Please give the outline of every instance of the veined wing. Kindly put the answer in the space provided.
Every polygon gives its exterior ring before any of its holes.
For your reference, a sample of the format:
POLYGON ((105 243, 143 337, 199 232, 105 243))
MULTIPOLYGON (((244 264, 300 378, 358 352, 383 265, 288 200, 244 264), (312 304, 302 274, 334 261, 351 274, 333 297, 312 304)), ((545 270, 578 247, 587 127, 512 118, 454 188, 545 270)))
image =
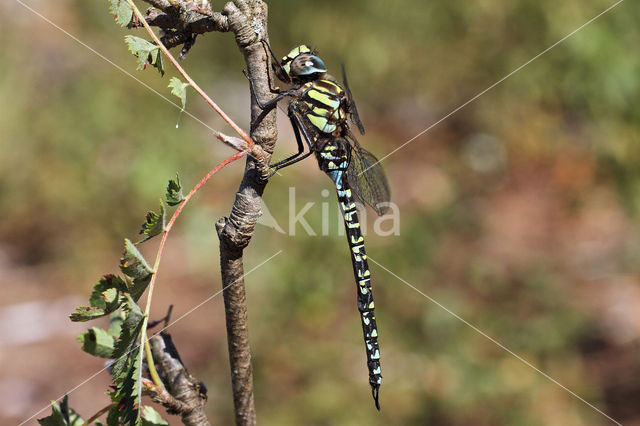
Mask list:
POLYGON ((390 195, 390 190, 388 182, 383 169, 375 156, 360 146, 355 138, 350 134, 351 159, 346 174, 348 183, 356 199, 372 207, 378 215, 382 215, 386 213, 389 207, 390 195))
POLYGON ((350 121, 356 125, 363 136, 365 134, 365 130, 358 113, 357 108, 348 84, 344 63, 341 63, 343 82, 349 105, 348 110, 349 108, 350 121))

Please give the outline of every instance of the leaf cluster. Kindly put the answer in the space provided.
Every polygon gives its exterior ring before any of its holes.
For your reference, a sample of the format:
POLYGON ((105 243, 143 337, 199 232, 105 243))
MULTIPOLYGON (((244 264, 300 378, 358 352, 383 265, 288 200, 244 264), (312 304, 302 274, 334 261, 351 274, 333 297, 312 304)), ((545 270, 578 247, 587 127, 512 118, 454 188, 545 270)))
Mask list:
POLYGON ((108 329, 93 327, 78 337, 84 351, 94 356, 112 360, 108 365, 114 381, 114 389, 109 395, 113 403, 107 417, 107 425, 119 424, 136 425, 141 424, 141 395, 143 360, 143 332, 146 322, 146 318, 137 302, 149 283, 153 273, 147 262, 133 243, 126 238, 124 251, 120 263, 120 268, 125 277, 106 275, 95 285, 89 300, 90 306, 79 307, 70 315, 71 321, 88 321, 110 314, 110 324, 108 329))
MULTIPOLYGON (((111 360, 107 365, 114 381, 113 391, 109 393, 112 403, 107 416, 107 424, 148 425, 167 424, 153 408, 141 404, 144 350, 147 319, 137 302, 148 287, 155 272, 136 246, 166 231, 166 209, 162 201, 158 212, 148 212, 140 231, 143 237, 137 244, 125 238, 123 252, 120 262, 120 269, 123 275, 109 274, 103 276, 94 286, 89 298, 89 306, 80 306, 69 316, 73 322, 84 322, 107 316, 111 316, 108 329, 93 327, 80 335, 77 340, 82 343, 82 350, 94 356, 111 360)), ((50 425, 70 425, 83 424, 84 420, 68 407, 66 395, 61 403, 52 402, 52 415, 40 420, 41 424, 50 425)), ((184 200, 179 177, 169 180, 166 191, 166 203, 173 207, 184 200)))
MULTIPOLYGON (((41 425, 48 426, 82 426, 88 423, 69 406, 68 401, 68 395, 65 395, 60 403, 56 401, 52 401, 52 415, 38 420, 41 425)), ((155 409, 150 406, 144 406, 142 412, 139 423, 140 426, 167 426, 170 424, 165 421, 155 409)), ((92 425, 99 426, 103 426, 103 422, 95 421, 92 425)))
MULTIPOLYGON (((139 233, 143 236, 136 244, 125 238, 123 253, 119 264, 122 275, 112 274, 104 275, 94 286, 89 298, 89 306, 80 306, 69 316, 72 322, 85 322, 110 316, 109 328, 91 327, 76 339, 82 343, 82 350, 94 356, 110 360, 107 365, 113 379, 113 387, 110 393, 111 404, 87 422, 69 407, 66 394, 60 403, 52 400, 52 415, 39 420, 42 425, 76 425, 89 424, 102 425, 101 421, 93 420, 108 411, 106 422, 110 425, 168 425, 151 406, 143 406, 141 401, 143 373, 147 375, 154 368, 150 358, 148 366, 144 363, 148 317, 137 303, 152 281, 157 265, 152 268, 136 246, 168 231, 165 203, 170 206, 177 206, 185 200, 178 175, 167 184, 165 201, 161 201, 159 211, 148 211, 139 233)), ((162 52, 157 43, 126 34, 125 39, 128 49, 137 59, 137 70, 143 70, 150 64, 164 76, 162 52)), ((139 27, 140 22, 130 0, 109 0, 109 10, 118 25, 128 28, 139 27)), ((173 76, 169 84, 172 94, 180 99, 183 111, 186 104, 186 88, 190 85, 173 76)))
MULTIPOLYGON (((162 52, 159 46, 155 43, 136 36, 126 35, 125 40, 129 51, 138 58, 137 70, 144 70, 149 65, 155 67, 163 77, 165 72, 162 57, 162 52)), ((132 8, 127 0, 109 0, 110 4, 109 11, 114 17, 117 24, 123 27, 131 28, 139 26, 139 22, 132 8)), ((181 100, 182 110, 184 110, 186 103, 186 89, 190 83, 185 83, 176 77, 172 77, 168 86, 171 90, 171 93, 181 100)))
POLYGON ((157 68, 161 75, 164 75, 164 69, 162 59, 161 50, 157 45, 139 37, 128 35, 124 38, 130 52, 138 58, 138 63, 137 70, 144 70, 150 63, 153 67, 157 68))

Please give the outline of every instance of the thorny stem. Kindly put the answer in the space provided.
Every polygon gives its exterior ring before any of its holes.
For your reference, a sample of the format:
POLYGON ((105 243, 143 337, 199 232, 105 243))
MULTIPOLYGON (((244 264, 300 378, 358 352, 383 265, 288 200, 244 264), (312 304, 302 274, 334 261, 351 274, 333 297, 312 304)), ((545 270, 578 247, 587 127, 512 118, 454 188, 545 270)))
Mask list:
POLYGON ((138 8, 133 2, 133 0, 127 0, 137 17, 143 24, 149 34, 158 46, 171 62, 178 71, 196 91, 234 130, 239 135, 245 140, 250 147, 253 147, 253 142, 249 135, 232 120, 196 83, 186 72, 159 39, 148 24, 138 8))

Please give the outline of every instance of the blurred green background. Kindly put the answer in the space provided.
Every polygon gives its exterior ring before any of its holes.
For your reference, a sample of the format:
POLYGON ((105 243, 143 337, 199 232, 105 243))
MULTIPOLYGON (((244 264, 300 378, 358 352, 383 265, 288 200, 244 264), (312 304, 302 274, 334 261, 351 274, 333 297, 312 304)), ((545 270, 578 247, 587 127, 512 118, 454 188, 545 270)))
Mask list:
MULTIPOLYGON (((640 4, 626 0, 605 15, 383 161, 399 212, 399 235, 375 235, 375 215, 369 210, 367 242, 372 264, 383 367, 382 413, 376 412, 370 396, 350 261, 333 195, 323 196, 330 183, 311 158, 273 178, 265 191, 266 223, 289 231, 291 191, 295 187, 295 212, 314 202, 305 218, 318 235, 310 237, 299 224, 294 235, 260 225, 244 257, 247 272, 281 250, 280 254, 246 277, 258 420, 269 425, 325 424, 506 425, 604 425, 612 422, 395 277, 394 273, 621 423, 640 424, 640 243, 640 136, 640 54, 640 4), (330 211, 329 235, 320 235, 326 205, 330 211)), ((87 298, 93 284, 102 274, 116 271, 124 237, 135 238, 147 210, 155 208, 169 178, 179 171, 184 187, 190 187, 214 165, 233 152, 215 140, 208 129, 13 0, 1 2, 0 96, 3 100, 0 118, 0 280, 3 296, 0 305, 0 423, 22 421, 100 369, 103 362, 82 352, 74 337, 86 327, 69 324, 66 315, 87 298)), ((298 2, 290 0, 270 3, 270 40, 280 56, 302 42, 314 46, 336 75, 343 59, 367 132, 359 141, 381 158, 613 4, 603 0, 350 1, 298 2)), ((177 319, 221 288, 215 219, 228 214, 244 167, 238 162, 219 173, 189 205, 168 242, 152 311, 159 318, 172 302, 177 319)), ((184 318, 170 330, 187 366, 209 389, 208 411, 214 424, 231 424, 233 415, 222 301, 219 295, 184 318)), ((129 31, 118 28, 109 15, 106 1, 25 1, 28 5, 162 94, 174 70, 162 79, 153 69, 138 73, 122 39, 129 31)), ((231 116, 248 129, 249 91, 241 72, 243 63, 231 34, 209 34, 199 38, 184 67, 231 116)), ((107 404, 108 375, 103 372, 70 394, 71 405, 87 417, 107 404)), ((190 93, 187 109, 215 129, 231 132, 200 99, 190 93)), ((296 150, 286 117, 280 112, 277 158, 296 150)), ((143 251, 152 258, 157 243, 150 241, 143 251)))

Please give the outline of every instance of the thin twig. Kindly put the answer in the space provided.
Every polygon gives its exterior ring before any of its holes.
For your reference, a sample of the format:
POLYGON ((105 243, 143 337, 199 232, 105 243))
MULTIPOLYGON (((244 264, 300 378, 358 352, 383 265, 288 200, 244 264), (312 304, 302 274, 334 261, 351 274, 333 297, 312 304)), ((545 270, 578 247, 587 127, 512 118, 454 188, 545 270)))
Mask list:
POLYGON ((145 351, 150 374, 156 386, 162 387, 163 383, 159 378, 153 360, 151 353, 148 349, 147 329, 148 321, 158 270, 162 257, 166 241, 169 233, 184 207, 198 190, 214 175, 226 165, 243 157, 250 151, 244 150, 237 153, 229 157, 219 164, 197 183, 185 197, 174 213, 163 231, 161 241, 156 256, 153 268, 153 272, 148 287, 147 297, 141 333, 140 351, 145 351))
MULTIPOLYGON (((251 357, 248 334, 247 308, 244 277, 243 252, 254 234, 257 221, 261 214, 262 196, 266 183, 265 163, 267 164, 277 138, 277 132, 275 122, 275 111, 263 115, 253 98, 252 103, 251 116, 252 122, 251 137, 256 144, 252 150, 252 156, 247 158, 244 176, 237 192, 235 201, 228 218, 220 218, 216 224, 220 243, 220 256, 228 345, 236 425, 256 425, 256 416, 254 402, 251 357)), ((253 82, 259 97, 266 98, 270 97, 267 69, 268 60, 260 40, 269 40, 266 32, 267 22, 267 6, 262 0, 237 0, 225 4, 223 12, 227 17, 230 31, 235 34, 237 44, 245 59, 247 72, 253 82)))
POLYGON ((238 126, 196 83, 186 72, 168 50, 156 35, 147 22, 145 18, 132 0, 127 0, 137 17, 142 23, 149 34, 158 46, 171 62, 178 71, 185 79, 196 91, 234 130, 239 135, 246 141, 249 146, 253 146, 253 142, 243 129, 238 126))
POLYGON ((155 363, 151 351, 146 333, 144 333, 143 336, 146 340, 145 345, 145 352, 149 373, 152 379, 155 386, 163 389, 164 384, 160 378, 155 366, 155 363))
MULTIPOLYGON (((249 243, 254 233, 256 223, 261 214, 261 198, 265 187, 268 170, 268 162, 276 141, 275 110, 265 115, 251 98, 251 115, 253 126, 250 139, 238 131, 244 140, 241 144, 234 138, 216 135, 222 140, 238 149, 250 149, 251 155, 247 156, 245 171, 229 217, 218 220, 216 227, 220 241, 220 253, 222 284, 224 290, 225 312, 236 425, 256 425, 256 419, 254 403, 251 355, 248 338, 247 312, 243 264, 243 250, 249 243)), ((267 68, 268 60, 260 40, 268 41, 267 29, 267 6, 263 0, 235 0, 225 4, 221 12, 212 13, 211 18, 213 30, 233 32, 239 49, 245 59, 247 71, 260 98, 270 97, 267 68)), ((179 32, 190 32, 193 22, 189 21, 191 15, 186 8, 188 3, 178 0, 145 0, 162 10, 167 16, 155 15, 164 28, 172 28, 179 32)), ((193 87, 197 87, 185 74, 151 31, 152 37, 175 66, 193 87)), ((136 8, 136 15, 150 32, 148 22, 141 18, 136 8)))
POLYGON ((172 228, 185 206, 200 188, 214 175, 226 165, 241 158, 246 155, 249 151, 245 150, 236 153, 223 161, 210 171, 194 186, 179 205, 166 226, 162 234, 161 241, 156 256, 153 268, 153 273, 148 287, 147 304, 145 310, 145 316, 148 316, 153 294, 154 286, 157 276, 158 270, 163 253, 166 241, 172 228))
POLYGON ((117 404, 117 402, 113 402, 101 409, 82 424, 82 426, 87 426, 89 425, 111 409, 113 407, 117 404))
POLYGON ((173 343, 170 334, 163 332, 151 338, 151 346, 154 356, 158 361, 159 367, 167 383, 168 392, 157 393, 154 400, 163 404, 171 414, 180 414, 185 425, 190 426, 203 426, 210 425, 204 409, 207 398, 207 391, 203 383, 189 373, 181 360, 176 347, 173 343))

